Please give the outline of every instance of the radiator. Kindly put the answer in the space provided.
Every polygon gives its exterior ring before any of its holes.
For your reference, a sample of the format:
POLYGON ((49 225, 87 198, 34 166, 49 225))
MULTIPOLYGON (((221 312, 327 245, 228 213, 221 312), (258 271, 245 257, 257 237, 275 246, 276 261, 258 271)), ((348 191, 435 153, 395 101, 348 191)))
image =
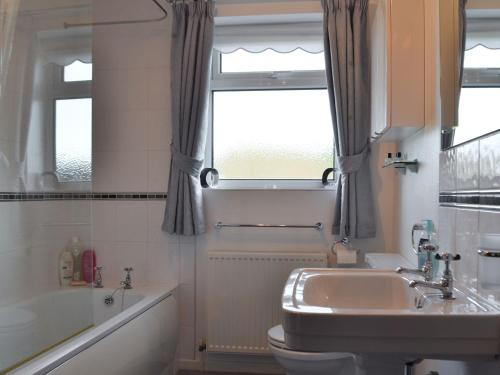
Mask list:
POLYGON ((267 342, 267 332, 269 328, 281 323, 281 298, 284 285, 289 275, 294 269, 310 267, 327 267, 327 255, 323 253, 262 253, 240 252, 209 252, 208 256, 207 291, 207 348, 208 352, 258 354, 269 353, 267 342))

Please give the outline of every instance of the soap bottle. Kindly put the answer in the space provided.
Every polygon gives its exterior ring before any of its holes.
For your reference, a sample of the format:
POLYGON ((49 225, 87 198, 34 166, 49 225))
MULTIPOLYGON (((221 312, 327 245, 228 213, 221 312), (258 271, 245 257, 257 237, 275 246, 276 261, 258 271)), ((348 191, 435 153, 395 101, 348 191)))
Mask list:
POLYGON ((83 252, 81 259, 81 264, 82 278, 87 284, 91 284, 94 282, 95 278, 96 256, 96 252, 92 249, 88 249, 83 252))
POLYGON ((69 287, 73 279, 74 265, 74 259, 72 253, 66 248, 60 253, 59 260, 59 279, 61 287, 69 287))
POLYGON ((82 278, 81 272, 82 266, 81 259, 82 255, 83 245, 80 240, 79 237, 75 236, 76 237, 72 237, 71 242, 68 248, 72 255, 74 260, 73 279, 74 282, 80 282, 82 278))

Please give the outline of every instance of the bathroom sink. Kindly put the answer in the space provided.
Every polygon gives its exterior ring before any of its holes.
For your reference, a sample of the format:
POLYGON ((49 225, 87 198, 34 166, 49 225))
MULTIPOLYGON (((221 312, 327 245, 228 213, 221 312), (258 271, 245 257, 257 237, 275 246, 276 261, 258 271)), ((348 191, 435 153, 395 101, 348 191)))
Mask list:
POLYGON ((413 289, 408 286, 410 279, 391 271, 364 269, 298 269, 291 274, 284 289, 282 301, 286 345, 293 350, 310 351, 336 351, 358 353, 399 355, 406 358, 453 358, 495 356, 500 354, 500 312, 477 296, 455 289, 455 300, 445 301, 438 297, 435 290, 413 289))

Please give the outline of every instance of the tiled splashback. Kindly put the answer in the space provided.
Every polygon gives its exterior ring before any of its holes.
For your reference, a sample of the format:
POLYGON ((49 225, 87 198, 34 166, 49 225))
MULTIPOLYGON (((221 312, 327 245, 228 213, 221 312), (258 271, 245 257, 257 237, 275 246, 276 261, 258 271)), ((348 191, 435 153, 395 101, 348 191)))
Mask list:
POLYGON ((477 252, 478 248, 483 248, 500 250, 500 131, 493 134, 446 151, 442 152, 440 156, 440 207, 439 218, 440 246, 442 251, 452 251, 461 255, 462 259, 454 265, 457 282, 471 290, 478 293, 500 307, 500 259, 480 257, 477 252))

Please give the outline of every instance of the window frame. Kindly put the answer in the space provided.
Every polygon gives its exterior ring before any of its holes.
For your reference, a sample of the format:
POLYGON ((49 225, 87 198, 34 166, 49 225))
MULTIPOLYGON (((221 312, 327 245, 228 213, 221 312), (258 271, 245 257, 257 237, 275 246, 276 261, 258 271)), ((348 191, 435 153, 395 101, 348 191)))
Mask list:
POLYGON ((84 188, 93 181, 92 180, 78 181, 60 181, 57 173, 56 148, 56 109, 57 101, 63 100, 82 99, 92 99, 92 80, 78 81, 64 81, 64 67, 70 65, 76 60, 66 65, 61 65, 53 64, 53 75, 52 88, 50 98, 49 112, 50 124, 49 128, 50 134, 48 138, 49 142, 50 157, 48 161, 50 169, 57 179, 57 186, 72 189, 84 188))
MULTIPOLYGON (((208 112, 208 126, 204 168, 212 168, 214 159, 213 140, 214 123, 213 102, 214 93, 224 91, 255 91, 278 90, 322 90, 327 89, 327 84, 325 71, 314 70, 308 71, 286 71, 264 72, 221 72, 222 53, 214 49, 212 57, 212 63, 208 112)), ((324 186, 320 175, 317 179, 220 179, 215 189, 234 190, 278 189, 291 190, 332 190, 334 183, 324 186)), ((336 164, 335 150, 332 149, 332 167, 336 164)), ((333 181, 337 178, 334 173, 333 181)))

